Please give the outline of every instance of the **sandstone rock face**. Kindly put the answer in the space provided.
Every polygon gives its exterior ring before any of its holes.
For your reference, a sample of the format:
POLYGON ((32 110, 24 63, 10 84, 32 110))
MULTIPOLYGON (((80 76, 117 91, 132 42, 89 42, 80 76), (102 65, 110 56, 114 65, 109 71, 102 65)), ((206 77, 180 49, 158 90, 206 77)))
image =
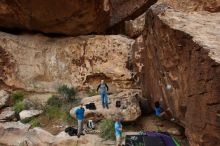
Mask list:
MULTIPOLYGON (((85 117, 88 119, 92 119, 96 121, 99 120, 106 118, 107 119, 114 119, 117 114, 121 116, 122 120, 125 122, 135 121, 141 114, 141 112, 139 104, 139 97, 142 97, 141 91, 139 90, 133 89, 130 90, 126 90, 122 92, 114 94, 108 96, 109 98, 109 109, 103 109, 100 95, 84 98, 83 98, 81 102, 84 104, 95 103, 96 107, 96 110, 90 110, 85 108, 85 117), (116 101, 121 101, 121 107, 119 108, 116 107, 116 101)), ((71 112, 75 111, 78 107, 76 107, 72 109, 71 112)))
POLYGON ((132 78, 130 70, 128 68, 130 54, 134 40, 124 37, 115 35, 109 36, 86 36, 62 38, 50 38, 37 35, 33 36, 29 35, 22 35, 18 36, 5 33, 0 33, 0 51, 2 66, 3 66, 0 70, 0 79, 7 85, 11 87, 20 88, 30 91, 53 92, 61 84, 65 84, 75 86, 94 85, 96 87, 102 78, 111 86, 112 85, 118 89, 127 88, 131 88, 132 84, 132 78))
POLYGON ((12 111, 14 110, 10 107, 9 107, 2 109, 0 112, 0 121, 8 121, 13 120, 14 117, 15 119, 15 111, 12 111))
POLYGON ((186 134, 192 146, 199 146, 203 145, 207 146, 216 145, 220 145, 220 123, 219 119, 220 107, 220 48, 220 17, 220 13, 196 12, 187 13, 171 9, 162 4, 152 6, 150 10, 147 14, 146 29, 143 34, 145 47, 144 53, 145 59, 142 63, 145 65, 144 70, 143 84, 145 95, 151 97, 152 102, 160 100, 165 110, 169 106, 173 115, 186 129, 186 134))
POLYGON ((143 31, 145 27, 145 19, 146 13, 144 13, 137 18, 133 20, 125 21, 125 32, 127 36, 134 38, 140 36, 143 31))
POLYGON ((40 115, 43 111, 41 110, 24 110, 20 112, 19 115, 21 120, 27 119, 32 117, 40 115))
POLYGON ((3 145, 11 145, 15 146, 22 145, 34 146, 38 145, 43 146, 53 146, 70 145, 91 146, 108 146, 104 144, 103 145, 102 139, 95 135, 86 135, 78 139, 76 136, 70 136, 66 133, 62 132, 57 135, 53 135, 50 133, 38 127, 34 128, 35 129, 30 129, 30 125, 26 124, 26 125, 19 122, 10 122, 6 123, 0 123, 0 136, 1 134, 0 140, 0 144, 3 145))
POLYGON ((2 90, 0 90, 0 109, 5 106, 6 106, 9 100, 9 95, 6 91, 2 90))
POLYGON ((111 2, 112 7, 111 14, 110 26, 112 26, 124 20, 129 17, 134 19, 146 11, 147 8, 151 5, 157 1, 155 0, 110 0, 111 2))
POLYGON ((36 31, 39 31, 47 33, 58 33, 62 34, 75 35, 88 34, 93 32, 98 33, 104 31, 108 25, 109 21, 110 6, 108 0, 71 0, 73 1, 65 0, 36 0, 28 1, 20 0, 16 1, 4 0, 0 2, 0 27, 7 28, 36 31))
POLYGON ((209 1, 205 0, 183 0, 185 1, 181 0, 159 0, 159 2, 162 2, 170 5, 177 9, 178 9, 186 11, 199 11, 203 10, 213 12, 219 12, 220 10, 220 0, 207 0, 209 1))

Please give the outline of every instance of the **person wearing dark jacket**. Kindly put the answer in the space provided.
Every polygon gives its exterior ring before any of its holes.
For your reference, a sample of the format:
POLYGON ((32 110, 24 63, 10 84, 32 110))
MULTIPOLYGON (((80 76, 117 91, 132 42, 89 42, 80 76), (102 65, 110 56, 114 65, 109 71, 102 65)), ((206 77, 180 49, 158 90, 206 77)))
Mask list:
POLYGON ((97 92, 99 92, 101 96, 102 104, 103 108, 105 108, 105 106, 108 110, 108 98, 107 93, 108 89, 109 89, 107 85, 104 81, 105 80, 101 80, 101 82, 98 86, 97 88, 97 92))

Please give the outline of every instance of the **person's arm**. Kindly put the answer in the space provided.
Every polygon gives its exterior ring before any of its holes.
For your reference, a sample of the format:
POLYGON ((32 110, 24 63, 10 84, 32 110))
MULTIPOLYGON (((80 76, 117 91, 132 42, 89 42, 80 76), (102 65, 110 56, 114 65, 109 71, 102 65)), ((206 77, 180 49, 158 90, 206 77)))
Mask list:
POLYGON ((107 92, 109 88, 107 84, 105 84, 105 85, 107 89, 107 92))
POLYGON ((97 88, 97 93, 99 89, 101 84, 99 84, 97 88))

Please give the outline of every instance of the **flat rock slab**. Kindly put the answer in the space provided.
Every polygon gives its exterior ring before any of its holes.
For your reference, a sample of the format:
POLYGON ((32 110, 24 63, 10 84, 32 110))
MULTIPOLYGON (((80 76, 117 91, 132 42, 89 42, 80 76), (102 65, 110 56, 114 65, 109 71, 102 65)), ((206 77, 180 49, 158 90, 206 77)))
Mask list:
POLYGON ((3 121, 13 120, 14 117, 15 119, 15 111, 12 111, 14 110, 10 107, 9 107, 2 109, 0 112, 1 112, 0 115, 0 120, 3 121))
POLYGON ((21 120, 27 119, 32 117, 40 115, 43 111, 41 110, 24 110, 20 112, 19 115, 21 120))
MULTIPOLYGON (((140 90, 136 90, 132 89, 130 90, 126 90, 122 92, 115 94, 109 95, 109 109, 103 109, 100 95, 89 97, 84 98, 81 102, 84 104, 95 103, 96 107, 96 110, 89 110, 85 108, 85 114, 87 119, 99 120, 104 119, 114 119, 116 115, 121 117, 123 121, 127 122, 131 121, 135 121, 141 114, 138 97, 141 97, 142 95, 140 90), (121 101, 121 107, 119 108, 116 107, 116 101, 121 101)), ((72 109, 72 113, 74 111, 79 107, 76 107, 72 109)))

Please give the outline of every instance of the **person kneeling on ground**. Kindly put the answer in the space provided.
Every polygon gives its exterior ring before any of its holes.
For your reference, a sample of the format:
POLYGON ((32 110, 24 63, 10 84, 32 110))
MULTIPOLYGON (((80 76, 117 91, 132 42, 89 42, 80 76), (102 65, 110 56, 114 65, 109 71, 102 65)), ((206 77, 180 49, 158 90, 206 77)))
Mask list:
POLYGON ((121 142, 122 132, 122 125, 119 118, 116 118, 115 121, 115 130, 116 142, 116 146, 121 146, 121 142))
POLYGON ((83 108, 83 104, 81 104, 79 108, 75 111, 76 117, 78 121, 78 129, 77 134, 78 138, 81 136, 79 135, 84 135, 83 132, 83 127, 84 115, 85 109, 83 108))
POLYGON ((106 107, 108 110, 108 98, 107 93, 108 89, 109 89, 107 85, 104 81, 105 80, 101 80, 101 82, 98 86, 97 89, 97 93, 99 90, 101 97, 103 109, 104 108, 106 107))
POLYGON ((162 109, 158 100, 157 102, 156 100, 155 105, 155 109, 154 107, 155 113, 156 116, 161 118, 164 119, 168 119, 172 118, 172 115, 170 111, 170 108, 168 108, 164 111, 162 111, 162 109))

